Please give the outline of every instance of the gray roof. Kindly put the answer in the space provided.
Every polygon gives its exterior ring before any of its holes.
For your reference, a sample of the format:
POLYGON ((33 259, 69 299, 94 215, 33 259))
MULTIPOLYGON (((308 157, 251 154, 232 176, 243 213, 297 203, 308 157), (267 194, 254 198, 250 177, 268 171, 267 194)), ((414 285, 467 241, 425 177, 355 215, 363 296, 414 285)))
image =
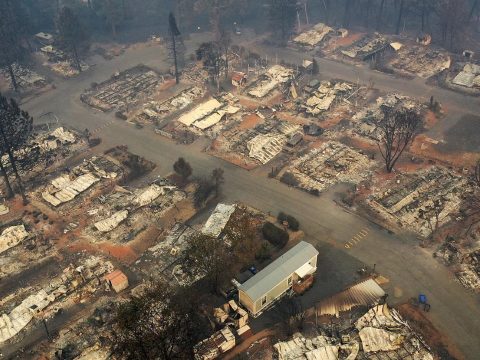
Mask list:
POLYGON ((246 293, 254 302, 259 299, 269 291, 305 264, 313 257, 319 254, 318 252, 312 244, 302 241, 277 259, 240 286, 239 289, 246 293))

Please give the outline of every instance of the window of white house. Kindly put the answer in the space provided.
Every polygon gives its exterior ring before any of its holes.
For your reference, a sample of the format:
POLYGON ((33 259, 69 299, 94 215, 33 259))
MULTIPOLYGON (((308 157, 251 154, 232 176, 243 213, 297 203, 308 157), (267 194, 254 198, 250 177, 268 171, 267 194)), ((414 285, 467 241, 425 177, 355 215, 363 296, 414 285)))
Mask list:
POLYGON ((292 284, 292 276, 288 278, 288 286, 291 286, 292 284))
POLYGON ((265 296, 263 297, 262 297, 261 301, 261 305, 264 306, 267 302, 267 297, 265 296))

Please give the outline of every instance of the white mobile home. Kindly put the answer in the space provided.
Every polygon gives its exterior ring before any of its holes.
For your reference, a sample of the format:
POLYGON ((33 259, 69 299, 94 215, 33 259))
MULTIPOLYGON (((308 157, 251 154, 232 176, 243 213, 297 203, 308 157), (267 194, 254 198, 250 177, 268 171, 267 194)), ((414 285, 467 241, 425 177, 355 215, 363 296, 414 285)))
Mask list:
POLYGON ((254 317, 258 316, 261 312, 288 291, 295 283, 304 279, 315 272, 317 267, 317 260, 318 252, 314 246, 304 241, 302 241, 270 264, 244 283, 239 286, 239 301, 254 317))

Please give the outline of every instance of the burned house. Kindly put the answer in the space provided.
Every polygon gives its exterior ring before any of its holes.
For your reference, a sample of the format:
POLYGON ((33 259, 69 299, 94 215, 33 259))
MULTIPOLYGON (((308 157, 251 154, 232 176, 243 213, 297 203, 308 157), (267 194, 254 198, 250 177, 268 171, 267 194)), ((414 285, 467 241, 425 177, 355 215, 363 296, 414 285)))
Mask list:
POLYGON ((130 107, 136 105, 140 99, 150 96, 164 80, 164 77, 159 74, 152 69, 142 65, 137 66, 114 75, 109 79, 95 86, 81 95, 81 100, 87 104, 102 111, 121 110, 126 110, 130 107))
POLYGON ((290 69, 280 65, 275 65, 270 68, 247 88, 247 94, 254 98, 260 99, 265 97, 278 88, 283 85, 284 85, 294 78, 295 72, 293 69, 290 69))
POLYGON ((200 87, 194 86, 184 90, 177 94, 163 101, 151 101, 146 104, 136 117, 137 121, 149 122, 157 124, 164 119, 181 111, 191 105, 197 100, 203 97, 206 91, 200 87))
POLYGON ((427 237, 435 230, 452 219, 459 210, 465 193, 468 189, 467 180, 463 177, 442 167, 433 167, 416 173, 399 175, 396 180, 397 184, 380 191, 372 196, 368 202, 386 221, 415 231, 423 237, 427 237))
POLYGON ((341 54, 351 59, 359 60, 364 61, 368 60, 374 57, 378 54, 385 50, 389 46, 387 39, 380 35, 377 34, 373 35, 368 35, 364 37, 346 49, 341 50, 341 54))
POLYGON ((285 174, 289 174, 295 178, 298 182, 298 187, 308 191, 322 191, 333 185, 342 182, 357 183, 368 178, 371 168, 376 164, 365 155, 347 146, 337 142, 329 141, 318 148, 310 151, 303 156, 293 161, 290 166, 286 169, 285 174))
POLYGON ((323 23, 319 23, 314 25, 312 29, 306 31, 294 37, 293 42, 296 44, 307 47, 312 48, 316 47, 326 39, 328 35, 335 31, 334 29, 323 23))

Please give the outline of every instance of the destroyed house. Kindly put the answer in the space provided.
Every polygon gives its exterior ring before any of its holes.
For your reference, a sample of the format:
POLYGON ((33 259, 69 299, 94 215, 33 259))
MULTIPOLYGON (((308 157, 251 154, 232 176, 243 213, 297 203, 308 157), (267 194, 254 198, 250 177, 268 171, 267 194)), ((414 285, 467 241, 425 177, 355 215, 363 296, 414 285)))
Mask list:
POLYGON ((259 315, 289 290, 297 283, 301 282, 309 277, 316 271, 318 252, 312 244, 302 241, 270 264, 247 281, 238 287, 239 293, 239 301, 255 318, 259 315))

